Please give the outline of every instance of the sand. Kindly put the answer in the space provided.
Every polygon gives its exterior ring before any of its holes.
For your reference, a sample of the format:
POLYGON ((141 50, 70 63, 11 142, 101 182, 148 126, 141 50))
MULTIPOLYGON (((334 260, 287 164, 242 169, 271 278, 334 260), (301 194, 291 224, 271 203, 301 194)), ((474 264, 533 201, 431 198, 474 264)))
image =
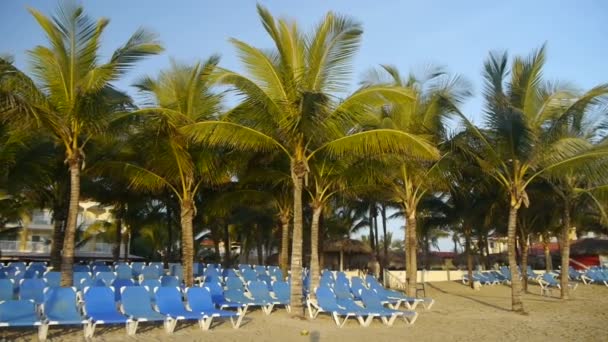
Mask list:
MULTIPOLYGON (((538 286, 530 286, 530 293, 524 296, 524 306, 529 315, 523 316, 509 312, 510 304, 510 288, 503 285, 485 286, 479 291, 474 291, 458 282, 427 283, 427 295, 437 300, 431 310, 417 309, 420 315, 414 326, 408 326, 402 321, 396 321, 394 327, 386 327, 377 319, 369 328, 361 328, 354 319, 339 329, 328 316, 321 314, 316 320, 300 320, 292 318, 282 309, 277 309, 268 317, 259 310, 248 313, 240 329, 234 331, 229 323, 215 324, 210 331, 201 331, 197 324, 179 323, 173 335, 167 335, 160 324, 141 325, 136 336, 128 337, 123 327, 106 328, 97 327, 95 341, 288 341, 292 342, 309 341, 371 342, 386 341, 471 341, 608 341, 606 327, 608 323, 608 286, 580 284, 569 301, 560 301, 557 290, 550 296, 540 296, 538 286), (310 333, 306 336, 301 335, 302 329, 310 333)), ((66 329, 55 327, 49 330, 49 341, 84 341, 82 329, 66 329)), ((33 329, 2 329, 0 337, 8 341, 36 341, 33 329)))

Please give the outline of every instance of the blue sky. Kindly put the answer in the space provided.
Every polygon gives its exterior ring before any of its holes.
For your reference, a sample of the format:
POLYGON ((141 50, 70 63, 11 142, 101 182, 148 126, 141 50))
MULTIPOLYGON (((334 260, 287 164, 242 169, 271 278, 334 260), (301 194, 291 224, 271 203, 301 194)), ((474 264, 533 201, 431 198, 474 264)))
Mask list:
MULTIPOLYGON (((394 64, 403 72, 433 63, 446 66, 450 72, 462 74, 472 83, 475 96, 462 106, 468 116, 476 118, 483 108, 480 97, 482 64, 489 51, 507 49, 511 55, 526 54, 547 41, 549 53, 544 75, 549 79, 571 81, 583 90, 608 80, 608 2, 600 0, 576 1, 545 0, 541 1, 441 1, 437 0, 415 1, 310 0, 298 1, 259 1, 275 15, 297 20, 301 27, 312 28, 328 10, 349 15, 362 22, 364 29, 362 46, 354 61, 353 86, 366 70, 381 63, 394 64)), ((83 2, 87 12, 94 18, 104 16, 111 19, 103 38, 103 54, 108 56, 125 41, 141 25, 158 33, 166 49, 165 54, 147 59, 116 85, 125 90, 140 75, 153 74, 167 66, 171 56, 181 62, 193 62, 218 52, 222 57, 222 66, 241 71, 242 69, 227 38, 234 37, 259 47, 269 48, 271 43, 259 21, 255 8, 256 1, 242 0, 204 1, 192 0, 172 1, 160 0, 106 0, 83 2)), ((27 70, 27 50, 38 44, 45 44, 45 36, 25 8, 30 6, 51 14, 57 6, 56 1, 12 0, 0 2, 0 53, 14 54, 18 66, 27 70)), ((441 250, 449 248, 450 244, 444 243, 441 250)), ((401 224, 394 222, 394 230, 401 224)))

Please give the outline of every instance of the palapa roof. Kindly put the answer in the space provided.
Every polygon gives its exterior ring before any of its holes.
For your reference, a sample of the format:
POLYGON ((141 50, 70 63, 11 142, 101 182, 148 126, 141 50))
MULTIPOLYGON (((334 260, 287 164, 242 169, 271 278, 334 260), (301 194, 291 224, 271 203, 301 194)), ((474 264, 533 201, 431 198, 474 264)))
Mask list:
POLYGON ((324 242, 324 252, 338 252, 342 251, 348 253, 361 253, 368 254, 372 253, 372 249, 368 244, 356 239, 335 239, 324 242))

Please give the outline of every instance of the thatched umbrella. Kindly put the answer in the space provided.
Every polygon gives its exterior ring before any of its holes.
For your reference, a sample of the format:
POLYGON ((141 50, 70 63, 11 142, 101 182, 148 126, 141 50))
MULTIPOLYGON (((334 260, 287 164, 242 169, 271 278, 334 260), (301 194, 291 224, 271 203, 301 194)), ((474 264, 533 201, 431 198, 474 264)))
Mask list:
POLYGON ((372 250, 369 245, 359 240, 351 239, 339 239, 335 240, 330 240, 325 242, 323 247, 324 252, 338 252, 340 256, 339 257, 339 270, 343 271, 344 256, 344 252, 351 253, 371 254, 372 250))
POLYGON ((571 248, 571 255, 608 255, 608 239, 604 239, 586 238, 588 239, 583 239, 576 242, 572 243, 571 248))

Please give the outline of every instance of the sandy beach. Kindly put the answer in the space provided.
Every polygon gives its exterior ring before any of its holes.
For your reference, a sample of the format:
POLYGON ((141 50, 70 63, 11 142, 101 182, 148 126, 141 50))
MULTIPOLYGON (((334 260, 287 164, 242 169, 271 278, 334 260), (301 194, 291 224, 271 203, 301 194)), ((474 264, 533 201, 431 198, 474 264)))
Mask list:
MULTIPOLYGON (((173 335, 167 335, 160 324, 141 324, 135 337, 127 337, 124 327, 98 327, 95 336, 96 341, 313 341, 394 341, 404 339, 423 341, 607 341, 605 329, 608 320, 608 287, 580 284, 570 300, 566 302, 559 300, 557 290, 549 297, 540 296, 538 286, 530 286, 530 293, 524 296, 525 309, 530 313, 526 317, 508 312, 510 305, 510 288, 502 285, 486 286, 479 291, 474 291, 457 282, 427 283, 427 294, 437 301, 430 311, 418 308, 420 315, 413 327, 398 320, 393 327, 385 327, 378 319, 369 328, 362 328, 353 320, 340 330, 327 315, 320 315, 316 320, 300 320, 292 318, 282 309, 276 310, 268 317, 259 310, 248 313, 240 329, 234 331, 229 323, 215 324, 210 331, 202 332, 196 323, 179 323, 173 335), (310 333, 306 336, 301 335, 302 329, 310 333)), ((56 327, 49 330, 49 341, 84 341, 82 329, 65 329, 56 327)), ((37 341, 33 329, 2 329, 1 338, 7 341, 37 341)))

